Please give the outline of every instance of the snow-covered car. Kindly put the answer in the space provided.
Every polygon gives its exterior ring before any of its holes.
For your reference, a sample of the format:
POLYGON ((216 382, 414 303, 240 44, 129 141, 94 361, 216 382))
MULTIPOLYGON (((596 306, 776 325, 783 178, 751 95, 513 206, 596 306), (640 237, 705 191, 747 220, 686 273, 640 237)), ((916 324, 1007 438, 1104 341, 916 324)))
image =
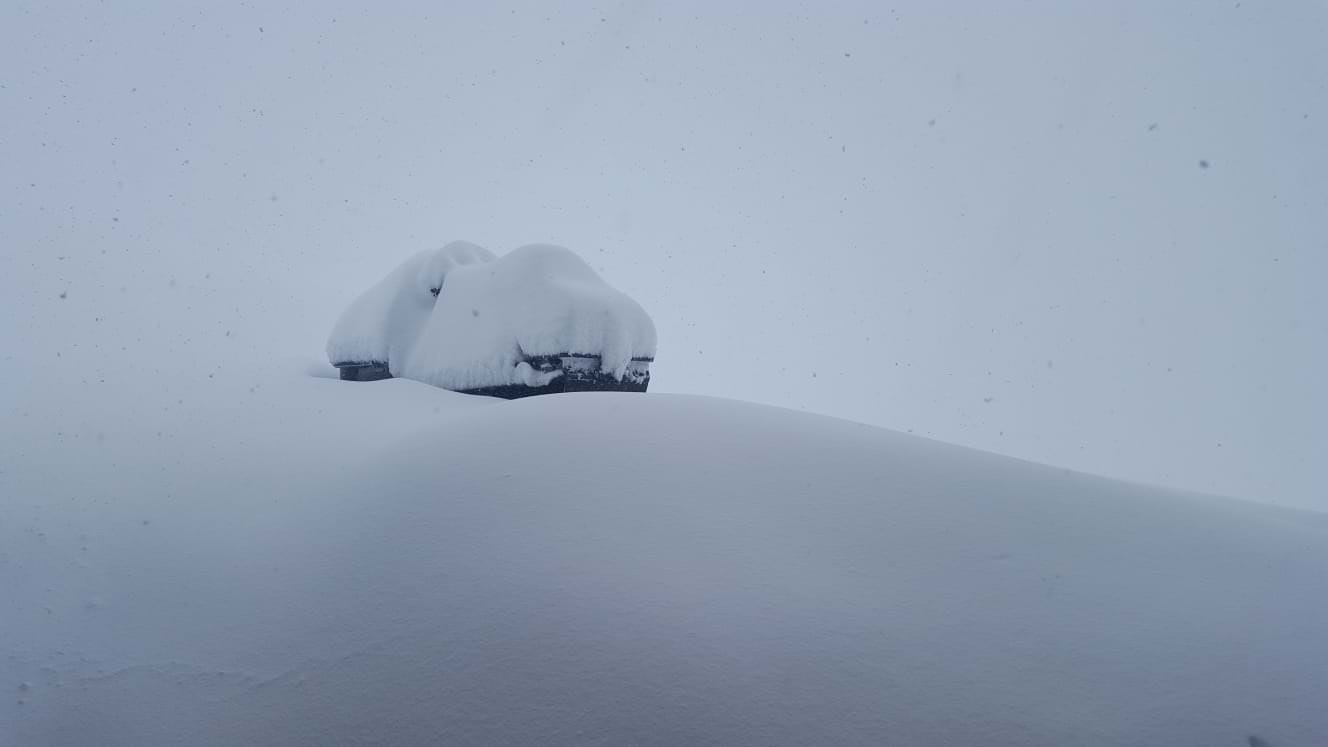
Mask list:
POLYGON ((346 380, 366 381, 395 377, 410 378, 454 391, 510 398, 557 392, 599 390, 645 392, 650 381, 649 366, 655 356, 656 332, 652 321, 639 304, 603 281, 591 267, 567 248, 541 244, 524 246, 498 258, 476 244, 457 240, 439 249, 417 253, 355 300, 337 322, 326 346, 329 360, 346 380))

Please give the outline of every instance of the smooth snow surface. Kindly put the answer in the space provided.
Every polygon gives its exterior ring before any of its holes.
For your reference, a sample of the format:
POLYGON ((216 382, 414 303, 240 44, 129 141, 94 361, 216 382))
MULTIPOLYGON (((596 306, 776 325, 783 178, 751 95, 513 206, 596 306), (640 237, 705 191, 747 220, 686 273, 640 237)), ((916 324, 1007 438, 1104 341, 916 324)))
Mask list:
MULTIPOLYGON (((132 422, 93 412, 84 427, 108 437, 78 441, 36 430, 0 430, 6 519, 0 526, 0 587, 5 588, 0 658, 0 745, 626 744, 1181 745, 1315 745, 1328 737, 1328 516, 1160 490, 1066 472, 830 418, 730 401, 679 395, 571 394, 508 402, 469 397, 401 379, 364 384, 271 371, 258 391, 191 402, 185 412, 132 422)), ((35 418, 60 406, 36 402, 35 418)))
POLYGON ((547 375, 534 374, 523 362, 527 356, 569 353, 601 356, 603 370, 621 378, 632 358, 654 358, 657 338, 652 320, 636 302, 603 281, 584 261, 567 249, 551 245, 526 245, 494 261, 488 251, 467 242, 455 242, 440 250, 417 254, 355 301, 338 322, 327 345, 330 362, 387 361, 393 374, 456 390, 521 383, 538 386, 547 383, 547 375))

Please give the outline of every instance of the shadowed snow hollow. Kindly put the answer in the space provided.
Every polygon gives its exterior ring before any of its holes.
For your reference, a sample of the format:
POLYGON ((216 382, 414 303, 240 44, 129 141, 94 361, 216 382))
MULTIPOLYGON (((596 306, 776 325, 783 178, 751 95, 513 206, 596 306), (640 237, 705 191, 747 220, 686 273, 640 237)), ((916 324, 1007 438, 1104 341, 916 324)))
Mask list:
POLYGON ((652 320, 635 301, 609 286, 582 260, 566 248, 549 245, 527 245, 497 259, 481 247, 463 241, 414 256, 356 300, 338 321, 326 347, 331 363, 386 362, 393 376, 413 379, 452 390, 468 390, 517 384, 541 387, 561 372, 537 372, 527 363, 534 357, 572 354, 598 357, 600 369, 611 378, 622 379, 633 359, 650 360, 655 356, 656 334, 652 320))

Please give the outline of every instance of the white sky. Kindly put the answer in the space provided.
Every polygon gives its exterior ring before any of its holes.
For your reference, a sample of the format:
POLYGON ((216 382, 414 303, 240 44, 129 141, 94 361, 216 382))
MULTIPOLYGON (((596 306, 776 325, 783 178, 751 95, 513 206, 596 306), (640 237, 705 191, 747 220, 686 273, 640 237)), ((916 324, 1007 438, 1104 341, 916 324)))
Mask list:
POLYGON ((317 356, 334 317, 351 297, 411 253, 462 237, 498 252, 542 240, 571 246, 653 313, 662 341, 652 389, 735 397, 820 412, 1078 470, 1274 502, 1326 508, 1328 306, 1318 288, 1328 279, 1328 11, 1324 2, 1234 2, 777 4, 442 4, 288 5, 6 3, 0 11, 0 322, 7 417, 53 401, 75 431, 79 407, 129 408, 145 376, 184 402, 212 377, 244 381, 253 357, 317 356))

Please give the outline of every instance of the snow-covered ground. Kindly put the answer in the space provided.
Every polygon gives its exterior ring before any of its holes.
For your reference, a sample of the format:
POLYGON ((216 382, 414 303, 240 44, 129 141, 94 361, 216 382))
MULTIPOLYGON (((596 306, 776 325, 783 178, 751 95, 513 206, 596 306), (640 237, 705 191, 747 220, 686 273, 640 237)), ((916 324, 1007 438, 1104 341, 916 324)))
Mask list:
POLYGON ((80 427, 53 433, 59 401, 35 399, 1 429, 0 620, 1 743, 19 745, 633 744, 1220 745, 1313 745, 1328 742, 1328 519, 1315 513, 1148 488, 1021 462, 846 421, 734 401, 682 395, 568 394, 510 402, 465 396, 406 380, 354 384, 282 366, 254 371, 262 383, 129 420, 84 408, 80 427))

